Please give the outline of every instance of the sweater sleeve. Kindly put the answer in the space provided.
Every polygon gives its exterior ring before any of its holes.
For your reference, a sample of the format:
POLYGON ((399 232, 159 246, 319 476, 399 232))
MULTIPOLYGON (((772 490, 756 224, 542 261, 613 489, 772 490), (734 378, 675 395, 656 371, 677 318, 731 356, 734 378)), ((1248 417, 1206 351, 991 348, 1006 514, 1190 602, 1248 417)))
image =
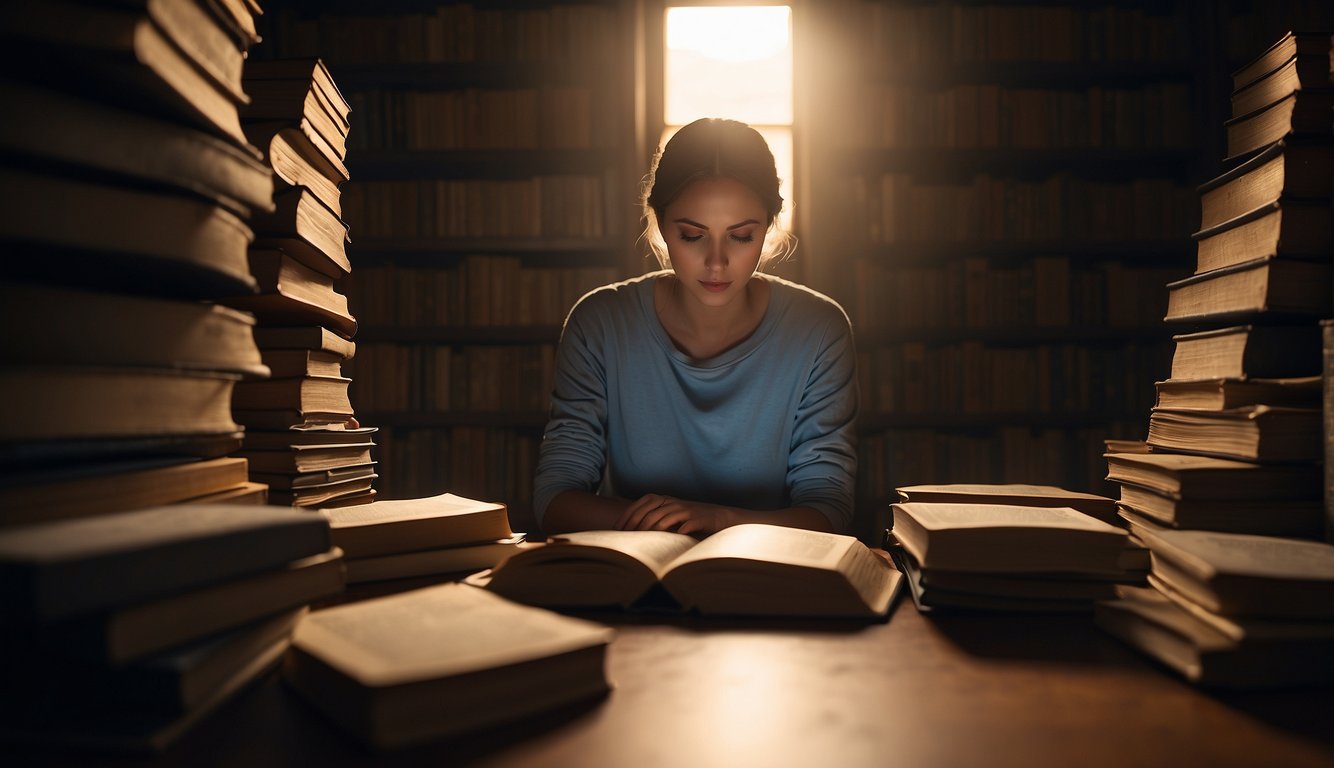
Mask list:
POLYGON ((570 313, 558 344, 550 415, 540 446, 533 495, 534 513, 539 526, 552 499, 565 490, 595 490, 601 479, 605 463, 606 445, 607 385, 605 361, 591 338, 596 330, 586 296, 570 313))
POLYGON ((857 464, 855 425, 858 408, 856 355, 850 326, 845 315, 839 312, 837 321, 829 323, 798 405, 788 466, 787 481, 792 506, 811 506, 828 517, 835 531, 847 532, 852 526, 857 464))

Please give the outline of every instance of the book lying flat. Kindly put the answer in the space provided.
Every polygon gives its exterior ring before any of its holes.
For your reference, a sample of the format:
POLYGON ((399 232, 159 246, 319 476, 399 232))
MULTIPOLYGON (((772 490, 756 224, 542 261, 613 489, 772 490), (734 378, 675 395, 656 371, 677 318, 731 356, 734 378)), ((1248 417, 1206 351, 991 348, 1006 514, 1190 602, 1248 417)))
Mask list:
MULTIPOLYGON (((352 380, 344 377, 320 377, 306 376, 287 379, 274 379, 238 382, 233 392, 232 405, 238 412, 276 410, 293 410, 306 413, 342 416, 343 422, 354 413, 348 397, 348 388, 352 380)), ((249 425, 253 422, 238 417, 238 421, 249 425)), ((255 426, 265 426, 256 422, 255 426)))
POLYGON ((1189 614, 1235 642, 1312 639, 1319 640, 1334 644, 1334 621, 1288 620, 1274 620, 1232 617, 1212 612, 1198 604, 1159 577, 1149 573, 1148 579, 1149 585, 1189 614))
POLYGON ((1208 501, 1236 499, 1256 501, 1321 499, 1323 491, 1321 471, 1319 465, 1271 465, 1188 454, 1156 453, 1107 454, 1108 480, 1131 484, 1152 490, 1169 498, 1208 501))
POLYGON ((151 280, 154 291, 189 299, 207 299, 253 292, 257 289, 246 260, 246 250, 254 235, 244 221, 218 205, 194 197, 105 184, 0 167, 0 190, 21 190, 22 194, 7 194, 0 210, 0 241, 60 250, 60 258, 8 259, 3 266, 7 274, 59 277, 61 282, 88 284, 99 290, 113 286, 126 288, 130 292, 143 292, 143 283, 151 280))
POLYGON ((1299 140, 1290 138, 1273 144, 1252 158, 1197 188, 1201 199, 1201 230, 1207 230, 1285 198, 1328 198, 1331 188, 1331 174, 1334 170, 1334 144, 1328 136, 1317 139, 1299 140))
POLYGON ((1114 500, 1104 496, 1068 490, 1052 486, 1025 484, 945 484, 907 486, 895 488, 902 501, 1016 505, 1035 507, 1068 507, 1108 522, 1114 522, 1116 517, 1114 500))
POLYGON ((1319 462, 1323 455, 1323 436, 1320 409, 1256 405, 1217 411, 1154 408, 1150 416, 1148 442, 1152 447, 1248 461, 1273 462, 1319 462))
POLYGON ((365 464, 299 474, 251 472, 251 479, 270 485, 274 490, 297 490, 322 486, 354 480, 364 480, 376 477, 375 467, 378 462, 370 462, 365 464))
POLYGON ((53 620, 114 609, 286 565, 295 560, 329 551, 328 522, 323 517, 275 507, 175 505, 0 530, 0 597, 11 617, 53 620), (172 578, 146 578, 146 574, 170 573, 172 578))
POLYGON ((1134 511, 1165 527, 1288 537, 1319 538, 1324 536, 1324 502, 1318 497, 1303 499, 1257 498, 1210 498, 1174 497, 1122 481, 1119 508, 1134 511))
POLYGON ((52 90, 11 81, 0 84, 0 102, 13 106, 21 117, 4 121, 0 128, 0 146, 17 153, 171 186, 221 203, 240 213, 272 209, 274 185, 268 168, 250 150, 191 127, 52 90), (87 128, 96 125, 96 141, 90 141, 87 128))
POLYGON ((1314 75, 1327 83, 1330 77, 1329 60, 1332 37, 1326 33, 1296 33, 1289 31, 1279 40, 1251 61, 1234 71, 1232 77, 1234 94, 1280 70, 1286 62, 1295 59, 1305 59, 1310 60, 1314 75))
POLYGON ((371 489, 372 483, 379 476, 373 473, 369 475, 319 485, 296 487, 289 489, 271 488, 269 493, 270 503, 300 507, 316 507, 343 497, 363 493, 371 489))
POLYGON ((275 190, 280 193, 294 187, 304 187, 335 214, 342 217, 340 185, 349 179, 348 170, 332 152, 322 152, 301 128, 284 121, 254 122, 247 121, 243 126, 246 135, 265 157, 265 161, 272 167, 275 190))
POLYGON ((294 326, 292 327, 257 327, 254 331, 254 340, 262 351, 272 349, 293 349, 329 352, 347 360, 355 356, 355 343, 319 326, 294 326))
POLYGON ((1235 90, 1231 97, 1232 117, 1239 117, 1262 108, 1298 91, 1331 86, 1329 35, 1304 35, 1302 45, 1307 50, 1298 50, 1296 45, 1274 49, 1242 71, 1241 77, 1250 79, 1235 90), (1276 67, 1266 70, 1261 69, 1273 64, 1277 58, 1280 62, 1276 67), (1278 59, 1279 51, 1287 54, 1286 59, 1278 59))
POLYGON ((1088 613, 1092 611, 1094 600, 1115 597, 1115 582, 1061 577, 1031 578, 993 574, 923 571, 903 548, 891 548, 889 553, 905 578, 910 596, 920 612, 928 613, 941 609, 1033 613, 1088 613))
POLYGON ((291 473, 296 474, 330 470, 350 466, 364 466, 372 462, 370 447, 364 444, 348 444, 350 445, 292 446, 287 450, 260 450, 239 452, 237 456, 245 458, 253 471, 263 473, 291 473))
POLYGON ((1333 304, 1328 288, 1331 278, 1331 265, 1327 262, 1265 257, 1204 272, 1168 284, 1168 305, 1165 320, 1169 322, 1200 322, 1255 315, 1272 315, 1284 317, 1321 317, 1329 315, 1333 304))
POLYGON ((1227 139, 1227 159, 1231 160, 1243 157, 1272 143, 1291 136, 1328 135, 1331 131, 1330 111, 1334 106, 1334 89, 1297 90, 1275 102, 1252 112, 1228 120, 1224 123, 1227 139))
POLYGON ((1328 663, 1334 644, 1324 639, 1287 641, 1237 642, 1200 620, 1153 589, 1122 586, 1118 599, 1096 603, 1094 615, 1095 623, 1105 631, 1177 672, 1187 680, 1204 686, 1244 689, 1276 688, 1327 684, 1334 680, 1334 666, 1328 663))
POLYGON ((328 376, 339 377, 343 376, 342 364, 344 357, 329 352, 301 349, 267 349, 260 352, 262 361, 270 370, 273 378, 286 378, 306 376, 328 376))
POLYGON ((1171 379, 1154 383, 1157 393, 1156 407, 1170 409, 1225 410, 1238 407, 1264 405, 1302 407, 1319 407, 1322 395, 1322 377, 1308 377, 1271 379, 1267 378, 1224 378, 1193 380, 1171 379))
POLYGON ((251 272, 259 284, 260 294, 229 297, 222 302, 229 306, 253 313, 261 323, 274 326, 296 326, 314 324, 329 328, 348 338, 355 335, 358 323, 348 310, 347 297, 334 290, 334 279, 306 266, 279 250, 251 248, 248 256, 251 272))
POLYGON ((347 561, 347 583, 356 583, 441 574, 473 572, 496 567, 523 549, 541 545, 525 543, 525 535, 521 533, 491 542, 454 546, 352 559, 347 561))
POLYGON ((16 695, 8 704, 57 719, 76 714, 86 716, 106 713, 107 708, 122 708, 180 716, 197 708, 233 674, 280 640, 285 641, 307 609, 302 607, 269 615, 167 652, 113 667, 68 656, 47 648, 34 650, 31 663, 6 669, 6 682, 16 695))
POLYGON ((1137 528, 1136 532, 1153 553, 1152 574, 1205 609, 1228 616, 1283 619, 1334 620, 1334 545, 1316 541, 1217 532, 1137 528))
POLYGON ((1183 380, 1221 378, 1284 378, 1318 376, 1322 370, 1322 347, 1319 328, 1313 323, 1297 325, 1269 326, 1234 326, 1172 336, 1175 345, 1170 378, 1183 380))
POLYGON ((35 283, 0 282, 0 347, 6 350, 6 364, 86 365, 116 367, 139 367, 215 371, 257 376, 270 375, 252 336, 256 321, 248 314, 213 304, 160 299, 49 286, 35 283))
POLYGON ((326 552, 295 560, 266 570, 183 591, 85 617, 40 627, 34 637, 42 647, 57 649, 71 657, 114 666, 143 659, 278 612, 295 608, 341 593, 345 584, 342 552, 335 547, 326 552))
POLYGON ((174 371, 165 369, 17 366, 0 370, 0 398, 12 409, 9 417, 0 423, 0 442, 19 442, 148 436, 231 434, 239 429, 232 419, 231 405, 233 389, 239 377, 232 374, 174 371))
POLYGON ((310 446, 360 444, 373 447, 372 435, 378 431, 376 427, 363 427, 348 429, 339 425, 339 428, 271 431, 252 431, 245 434, 243 442, 245 450, 285 450, 294 446, 310 446))
POLYGON ((512 537, 506 504, 481 501, 446 493, 427 498, 381 501, 365 506, 327 511, 332 539, 351 559, 493 541, 512 537))
POLYGON ((234 487, 201 496, 188 499, 180 503, 189 504, 222 504, 263 505, 268 503, 268 486, 262 483, 254 482, 243 482, 234 487))
POLYGON ((256 234, 256 245, 279 249, 311 269, 334 279, 344 277, 351 269, 346 252, 346 243, 349 239, 348 227, 337 214, 305 188, 295 187, 276 195, 275 210, 254 216, 251 222, 256 234))
POLYGON ((285 680, 312 705, 362 741, 381 748, 404 746, 517 720, 555 708, 605 695, 609 687, 604 665, 613 630, 594 623, 519 605, 467 585, 451 583, 312 612, 298 624, 284 669, 285 680))
POLYGON ((818 616, 876 618, 886 616, 902 582, 899 572, 853 537, 778 526, 747 524, 725 529, 701 541, 682 534, 653 531, 583 531, 552 538, 545 545, 518 553, 494 570, 488 588, 514 600, 543 606, 639 608, 661 604, 658 585, 670 596, 663 609, 727 615, 818 616))
POLYGON ((1124 554, 1128 544, 1126 531, 1071 508, 981 504, 904 502, 891 505, 893 516, 893 535, 924 570, 1006 573, 1054 573, 1115 575, 1125 572, 1124 554))
POLYGON ((73 478, 61 478, 39 483, 0 486, 0 525, 46 522, 67 518, 109 514, 134 509, 172 504, 234 488, 247 482, 247 462, 242 458, 227 457, 200 461, 173 462, 167 465, 108 472, 73 478))
POLYGON ((1319 199, 1284 198, 1266 204, 1212 227, 1201 230, 1191 235, 1196 243, 1196 272, 1200 273, 1265 257, 1317 259, 1329 252, 1334 240, 1327 206, 1319 199))

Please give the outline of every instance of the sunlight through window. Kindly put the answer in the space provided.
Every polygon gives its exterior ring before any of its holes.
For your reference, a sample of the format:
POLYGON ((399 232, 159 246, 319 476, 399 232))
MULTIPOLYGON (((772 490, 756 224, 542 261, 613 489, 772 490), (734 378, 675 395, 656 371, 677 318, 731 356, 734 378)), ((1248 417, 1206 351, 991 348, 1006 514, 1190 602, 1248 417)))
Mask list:
POLYGON ((774 153, 785 203, 779 224, 788 229, 791 225, 793 153, 792 129, 793 115, 791 17, 789 6, 709 7, 668 7, 666 14, 666 59, 664 68, 665 124, 663 143, 681 126, 701 117, 724 117, 744 121, 762 132, 774 153))

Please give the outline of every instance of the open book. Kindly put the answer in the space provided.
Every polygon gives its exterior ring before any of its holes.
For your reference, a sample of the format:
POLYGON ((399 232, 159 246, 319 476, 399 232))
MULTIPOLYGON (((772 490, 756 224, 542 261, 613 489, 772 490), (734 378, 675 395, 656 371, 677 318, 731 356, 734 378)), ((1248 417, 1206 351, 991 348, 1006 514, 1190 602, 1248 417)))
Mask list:
POLYGON ((728 528, 701 541, 684 534, 649 531, 589 531, 554 537, 547 545, 516 554, 492 572, 489 589, 517 601, 546 606, 638 608, 652 606, 666 591, 665 607, 705 614, 868 617, 886 616, 900 585, 900 574, 854 537, 770 525, 750 524, 728 528))

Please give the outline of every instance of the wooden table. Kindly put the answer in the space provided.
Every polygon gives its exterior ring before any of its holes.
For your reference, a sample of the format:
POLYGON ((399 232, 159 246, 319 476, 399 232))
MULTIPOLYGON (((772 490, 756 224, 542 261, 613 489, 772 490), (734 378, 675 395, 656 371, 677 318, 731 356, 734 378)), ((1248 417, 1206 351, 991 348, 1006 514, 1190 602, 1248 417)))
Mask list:
MULTIPOLYGON (((1096 629, 1088 617, 989 615, 924 616, 903 599, 887 623, 869 625, 837 622, 776 623, 599 615, 619 629, 607 662, 615 690, 603 700, 469 737, 384 755, 368 752, 317 715, 271 674, 197 728, 152 765, 226 766, 457 765, 556 767, 757 766, 1079 766, 1334 766, 1334 690, 1216 695, 1192 688, 1096 629)), ((19 754, 25 763, 88 764, 82 759, 19 754)))

